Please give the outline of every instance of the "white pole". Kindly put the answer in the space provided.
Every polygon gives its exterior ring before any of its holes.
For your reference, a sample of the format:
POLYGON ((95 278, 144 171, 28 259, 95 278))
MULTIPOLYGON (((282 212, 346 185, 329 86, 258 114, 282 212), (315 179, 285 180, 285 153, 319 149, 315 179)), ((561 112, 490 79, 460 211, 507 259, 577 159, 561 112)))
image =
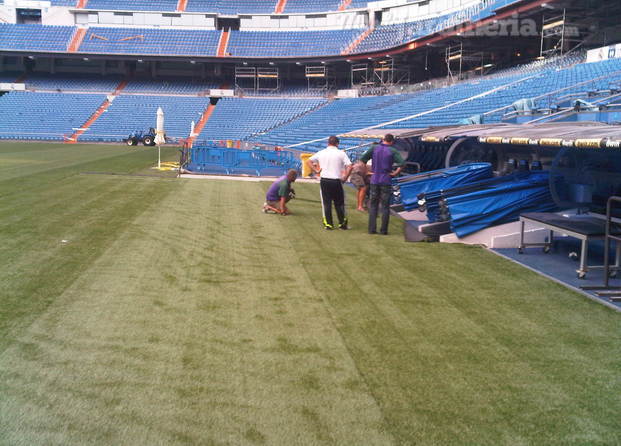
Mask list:
POLYGON ((164 113, 161 107, 158 107, 157 112, 155 141, 158 147, 158 169, 162 168, 161 167, 161 143, 165 143, 164 132, 164 113))

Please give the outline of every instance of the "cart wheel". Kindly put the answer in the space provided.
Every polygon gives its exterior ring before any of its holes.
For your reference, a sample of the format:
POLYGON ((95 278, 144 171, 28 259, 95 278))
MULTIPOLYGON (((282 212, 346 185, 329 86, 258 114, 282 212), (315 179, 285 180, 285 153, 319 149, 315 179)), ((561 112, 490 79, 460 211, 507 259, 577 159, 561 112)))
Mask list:
POLYGON ((577 278, 582 280, 585 279, 586 276, 586 272, 579 272, 581 271, 577 272, 577 278))
POLYGON ((150 146, 154 145, 154 139, 150 136, 145 136, 143 140, 143 144, 146 146, 150 146))
POLYGON ((551 249, 551 246, 546 246, 543 248, 543 252, 546 254, 550 253, 551 249))
POLYGON ((126 141, 126 144, 129 146, 133 146, 137 145, 138 142, 136 138, 134 137, 130 138, 129 137, 126 141))

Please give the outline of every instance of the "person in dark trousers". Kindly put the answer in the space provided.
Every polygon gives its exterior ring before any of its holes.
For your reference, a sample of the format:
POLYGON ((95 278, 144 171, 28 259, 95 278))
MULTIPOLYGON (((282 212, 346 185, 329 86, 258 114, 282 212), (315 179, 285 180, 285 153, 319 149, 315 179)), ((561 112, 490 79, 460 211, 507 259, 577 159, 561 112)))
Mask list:
POLYGON ((363 154, 361 161, 365 163, 372 159, 372 169, 373 173, 371 177, 370 184, 369 214, 368 229, 369 234, 377 234, 376 228, 378 212, 378 207, 381 214, 381 221, 380 234, 387 235, 390 213, 390 201, 392 189, 391 180, 400 173, 404 165, 404 161, 398 151, 393 147, 395 137, 391 134, 386 134, 380 144, 373 147, 363 154), (393 165, 398 166, 393 171, 393 165))
POLYGON ((330 230, 334 229, 332 214, 332 202, 334 205, 339 223, 339 229, 348 230, 348 223, 345 211, 344 191, 342 184, 351 172, 352 164, 349 158, 345 152, 338 149, 339 141, 338 137, 334 136, 329 136, 327 148, 316 153, 307 160, 307 164, 310 169, 320 176, 320 189, 323 213, 323 222, 325 229, 330 230))
POLYGON ((272 183, 266 194, 266 201, 263 206, 263 212, 267 213, 271 211, 283 215, 287 215, 291 213, 285 204, 291 199, 293 189, 290 184, 294 183, 297 178, 297 171, 291 168, 286 175, 282 176, 272 183))

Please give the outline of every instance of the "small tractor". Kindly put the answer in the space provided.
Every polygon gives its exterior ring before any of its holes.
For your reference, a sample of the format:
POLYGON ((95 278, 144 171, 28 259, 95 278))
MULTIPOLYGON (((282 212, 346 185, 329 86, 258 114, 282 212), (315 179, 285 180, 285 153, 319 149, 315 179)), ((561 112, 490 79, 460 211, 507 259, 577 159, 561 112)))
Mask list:
POLYGON ((155 146, 155 138, 156 132, 154 128, 150 128, 147 132, 141 131, 136 131, 132 133, 124 140, 128 146, 135 146, 142 142, 144 146, 155 146))

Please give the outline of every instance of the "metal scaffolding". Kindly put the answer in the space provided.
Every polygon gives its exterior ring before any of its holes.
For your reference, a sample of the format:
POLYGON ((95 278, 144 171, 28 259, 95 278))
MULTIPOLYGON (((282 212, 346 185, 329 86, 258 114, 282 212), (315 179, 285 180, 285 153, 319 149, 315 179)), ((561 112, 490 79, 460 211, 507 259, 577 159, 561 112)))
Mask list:
POLYGON ((276 67, 259 67, 237 66, 235 68, 235 89, 241 93, 250 92, 275 92, 280 90, 280 82, 279 69, 276 67))
POLYGON ((569 21, 565 8, 562 13, 547 17, 544 15, 542 21, 540 56, 546 58, 559 55, 561 56, 581 44, 583 40, 581 36, 580 27, 577 23, 573 23, 569 21))
POLYGON ((320 65, 316 66, 305 66, 305 78, 306 76, 309 91, 328 91, 334 88, 335 84, 335 77, 331 68, 325 65, 320 65))
POLYGON ((410 80, 409 68, 404 68, 399 66, 394 58, 387 58, 365 63, 357 63, 351 65, 350 70, 351 88, 358 89, 363 91, 367 90, 388 91, 389 88, 399 85, 404 85, 409 84, 410 80))
POLYGON ((479 51, 465 50, 462 42, 457 45, 446 47, 445 54, 445 61, 447 68, 447 77, 450 82, 457 81, 463 79, 465 72, 471 70, 480 70, 483 75, 485 68, 491 67, 491 64, 486 63, 490 61, 489 54, 479 51))

